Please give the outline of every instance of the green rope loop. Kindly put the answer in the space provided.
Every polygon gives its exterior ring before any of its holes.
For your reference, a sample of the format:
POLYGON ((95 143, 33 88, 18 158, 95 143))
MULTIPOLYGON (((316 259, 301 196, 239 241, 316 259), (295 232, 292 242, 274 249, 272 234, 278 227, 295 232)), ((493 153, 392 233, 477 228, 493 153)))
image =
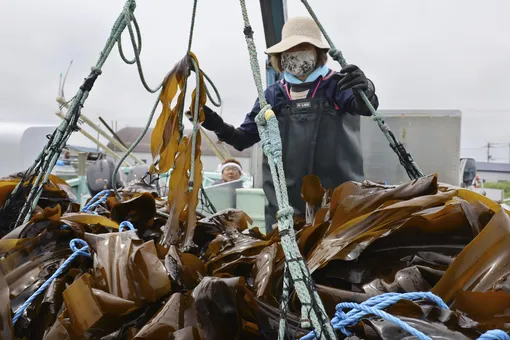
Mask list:
MULTIPOLYGON (((137 29, 136 36, 132 26, 132 21, 136 21, 134 14, 128 11, 125 11, 125 19, 133 49, 134 53, 134 60, 136 63, 139 76, 143 86, 150 93, 155 93, 161 89, 163 85, 163 81, 157 86, 153 89, 147 84, 141 63, 140 55, 141 49, 141 36, 138 25, 135 23, 135 29, 137 29), (137 46, 136 40, 137 36, 139 40, 139 44, 137 46)), ((119 43, 119 49, 121 49, 121 45, 119 43)), ((127 64, 131 64, 130 60, 127 64)), ((118 40, 120 43, 120 36, 118 40)), ((124 62, 125 61, 123 57, 124 62)))
POLYGON ((120 201, 121 197, 119 193, 117 184, 116 175, 120 169, 122 164, 132 151, 136 148, 143 138, 147 132, 150 126, 156 110, 158 106, 161 91, 157 98, 149 115, 149 117, 142 131, 138 137, 135 141, 126 151, 117 163, 113 173, 111 181, 112 185, 112 189, 114 192, 117 199, 120 201))
POLYGON ((211 86, 215 94, 217 101, 213 99, 208 88, 207 84, 204 84, 204 85, 206 92, 208 98, 214 106, 218 107, 222 106, 222 99, 218 90, 215 84, 214 83, 204 71, 200 69, 200 71, 205 79, 211 86))
MULTIPOLYGON (((138 55, 141 53, 142 47, 142 41, 141 32, 137 21, 135 16, 133 16, 133 22, 135 30, 137 37, 137 41, 136 48, 138 55)), ((122 46, 122 39, 119 39, 117 44, 120 57, 125 63, 131 65, 136 63, 136 59, 135 57, 131 60, 127 59, 125 56, 122 46)))

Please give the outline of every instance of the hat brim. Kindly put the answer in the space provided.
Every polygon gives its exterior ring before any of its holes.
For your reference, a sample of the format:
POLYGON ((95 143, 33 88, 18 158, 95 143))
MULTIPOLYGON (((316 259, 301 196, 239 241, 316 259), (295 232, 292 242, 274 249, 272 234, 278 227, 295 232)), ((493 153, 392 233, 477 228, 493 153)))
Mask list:
POLYGON ((315 39, 311 37, 307 36, 294 35, 284 39, 278 43, 269 48, 264 52, 267 54, 276 54, 284 52, 300 44, 304 43, 308 43, 320 49, 324 49, 328 50, 330 49, 329 45, 321 40, 315 39))

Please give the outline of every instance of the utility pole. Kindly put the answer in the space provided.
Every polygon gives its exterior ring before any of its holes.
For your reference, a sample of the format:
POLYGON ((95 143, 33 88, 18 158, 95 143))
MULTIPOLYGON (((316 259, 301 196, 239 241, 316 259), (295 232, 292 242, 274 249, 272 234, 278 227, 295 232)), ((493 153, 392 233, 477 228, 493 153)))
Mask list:
MULTIPOLYGON (((97 140, 101 139, 100 138, 100 134, 98 130, 97 132, 97 140)), ((97 145, 97 152, 98 154, 100 150, 99 149, 99 145, 97 145)))
POLYGON ((487 144, 487 163, 489 163, 491 159, 492 158, 490 152, 491 144, 489 141, 487 144))

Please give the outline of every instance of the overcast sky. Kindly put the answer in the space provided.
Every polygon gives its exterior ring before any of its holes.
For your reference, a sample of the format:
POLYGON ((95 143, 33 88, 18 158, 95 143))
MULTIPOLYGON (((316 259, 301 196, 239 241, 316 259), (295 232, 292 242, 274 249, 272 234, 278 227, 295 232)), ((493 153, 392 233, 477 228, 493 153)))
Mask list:
MULTIPOLYGON (((484 159, 487 150, 482 148, 487 142, 510 143, 510 19, 510 1, 496 0, 327 0, 309 0, 319 17, 348 62, 359 65, 376 85, 382 109, 459 109, 463 112, 462 135, 462 155, 484 159)), ((66 98, 71 98, 97 59, 113 24, 124 4, 123 0, 96 0, 82 1, 64 0, 26 1, 4 0, 0 2, 0 121, 21 121, 33 123, 60 123, 54 113, 60 73, 65 71, 70 61, 74 61, 66 86, 66 98)), ((252 106, 256 96, 249 66, 238 0, 199 0, 193 48, 202 67, 217 84, 224 100, 223 115, 230 123, 239 124, 252 106)), ((192 1, 152 0, 139 2, 135 12, 143 34, 142 62, 148 82, 154 87, 186 52, 192 1)), ((108 121, 118 120, 118 127, 143 125, 156 97, 146 92, 139 81, 136 67, 124 64, 115 49, 110 56, 86 103, 83 113, 96 121, 100 115, 108 121)), ((265 44, 258 0, 247 0, 261 61, 265 44)), ((306 11, 299 0, 288 0, 288 16, 305 15, 306 11)), ((510 149, 506 146, 492 150, 497 161, 508 162, 510 149)), ((124 36, 124 48, 132 55, 128 39, 124 36)), ((72 142, 87 144, 82 137, 73 137, 72 142)))

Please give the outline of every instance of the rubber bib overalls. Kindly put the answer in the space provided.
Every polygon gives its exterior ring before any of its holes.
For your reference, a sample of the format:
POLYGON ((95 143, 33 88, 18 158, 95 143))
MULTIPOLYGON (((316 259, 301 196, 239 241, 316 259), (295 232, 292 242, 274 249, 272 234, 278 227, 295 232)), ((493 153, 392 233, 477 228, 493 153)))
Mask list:
MULTIPOLYGON (((308 174, 314 174, 319 177, 324 188, 333 188, 347 181, 362 181, 364 176, 360 136, 360 117, 335 108, 336 104, 328 102, 320 88, 320 81, 314 91, 310 91, 306 99, 291 100, 287 86, 280 83, 281 90, 285 92, 287 99, 273 109, 278 119, 283 148, 282 156, 290 204, 294 209, 295 215, 305 215, 305 204, 301 197, 301 190, 302 178, 308 174)), ((265 210, 266 233, 272 230, 272 226, 275 222, 278 209, 275 191, 267 159, 264 155, 263 164, 263 188, 268 201, 265 210)))

